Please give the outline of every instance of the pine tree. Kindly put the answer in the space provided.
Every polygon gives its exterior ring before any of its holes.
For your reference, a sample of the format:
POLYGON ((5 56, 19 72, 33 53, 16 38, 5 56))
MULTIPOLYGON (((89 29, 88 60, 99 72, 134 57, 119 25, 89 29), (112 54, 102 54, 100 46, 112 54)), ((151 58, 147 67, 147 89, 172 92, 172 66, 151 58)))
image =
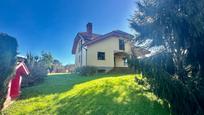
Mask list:
MULTIPOLYGON (((136 31, 137 35, 137 42, 143 42, 148 39, 152 40, 150 47, 161 45, 165 47, 165 51, 167 58, 163 58, 160 62, 166 62, 167 59, 169 59, 171 63, 156 63, 149 59, 149 63, 157 64, 156 68, 165 67, 165 72, 169 73, 172 76, 176 78, 184 84, 189 90, 195 97, 198 104, 200 106, 204 109, 204 60, 202 59, 204 55, 204 2, 201 0, 142 0, 137 3, 137 9, 134 15, 130 21, 131 27, 136 31)), ((182 104, 177 106, 183 106, 182 104)))

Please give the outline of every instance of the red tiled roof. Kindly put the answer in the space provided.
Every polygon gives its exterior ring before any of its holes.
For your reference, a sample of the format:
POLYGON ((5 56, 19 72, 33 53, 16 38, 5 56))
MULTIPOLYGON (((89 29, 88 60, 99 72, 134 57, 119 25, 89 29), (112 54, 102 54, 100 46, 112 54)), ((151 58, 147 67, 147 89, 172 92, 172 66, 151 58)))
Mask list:
POLYGON ((79 36, 80 34, 84 39, 89 41, 94 39, 99 36, 101 36, 99 34, 95 34, 95 33, 90 34, 86 32, 79 32, 79 36))
POLYGON ((72 54, 75 54, 76 53, 76 49, 78 41, 83 38, 85 42, 85 45, 91 45, 95 43, 111 37, 112 36, 121 37, 129 39, 134 37, 134 36, 125 32, 118 30, 114 31, 113 31, 109 33, 102 35, 92 33, 92 34, 85 32, 81 32, 77 33, 76 37, 75 38, 72 50, 72 54))
POLYGON ((78 41, 83 38, 85 42, 85 44, 93 40, 97 37, 101 35, 97 34, 93 34, 95 33, 90 34, 86 32, 79 32, 78 34, 77 32, 76 38, 75 36, 74 43, 72 49, 72 54, 75 54, 77 46, 78 41))

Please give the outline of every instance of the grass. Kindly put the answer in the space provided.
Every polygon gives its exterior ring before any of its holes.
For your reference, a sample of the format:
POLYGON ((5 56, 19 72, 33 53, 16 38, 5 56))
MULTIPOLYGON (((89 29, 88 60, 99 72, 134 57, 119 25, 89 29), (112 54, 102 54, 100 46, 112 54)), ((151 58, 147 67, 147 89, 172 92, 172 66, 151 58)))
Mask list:
POLYGON ((39 85, 23 89, 22 93, 22 97, 5 110, 2 114, 15 115, 13 114, 22 115, 26 114, 33 115, 40 114, 65 115, 63 114, 72 115, 169 115, 169 109, 165 103, 150 92, 144 87, 135 83, 134 80, 134 75, 101 75, 89 77, 85 77, 69 74, 58 74, 56 75, 49 75, 46 79, 44 83, 39 85))

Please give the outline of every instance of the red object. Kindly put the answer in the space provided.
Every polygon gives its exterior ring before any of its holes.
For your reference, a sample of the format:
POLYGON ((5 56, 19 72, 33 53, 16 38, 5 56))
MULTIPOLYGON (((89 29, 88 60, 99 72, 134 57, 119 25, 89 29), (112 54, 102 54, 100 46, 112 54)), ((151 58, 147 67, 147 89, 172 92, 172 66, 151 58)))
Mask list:
POLYGON ((8 94, 7 98, 12 100, 17 98, 20 94, 20 90, 21 86, 22 76, 30 74, 29 73, 27 66, 22 62, 21 62, 17 65, 16 69, 16 73, 12 78, 9 83, 8 90, 8 94))

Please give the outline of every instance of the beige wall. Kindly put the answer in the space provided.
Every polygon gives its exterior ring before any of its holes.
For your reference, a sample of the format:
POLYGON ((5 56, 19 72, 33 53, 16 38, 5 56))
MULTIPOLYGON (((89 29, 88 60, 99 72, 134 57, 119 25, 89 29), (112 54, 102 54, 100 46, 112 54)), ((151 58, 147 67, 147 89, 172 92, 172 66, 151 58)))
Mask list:
MULTIPOLYGON (((75 61, 76 67, 85 66, 86 64, 86 51, 83 47, 81 51, 78 50, 80 45, 79 46, 80 42, 80 39, 77 45, 77 50, 75 56, 75 61)), ((84 44, 84 40, 82 40, 82 44, 84 44)))
MULTIPOLYGON (((119 39, 123 39, 124 38, 112 37, 107 39, 106 39, 91 45, 86 48, 88 48, 87 53, 87 65, 93 66, 104 67, 114 67, 114 52, 119 51, 120 51, 119 48, 119 39), (105 52, 105 60, 98 60, 97 57, 97 52, 105 52)), ((126 51, 129 55, 131 52, 130 44, 128 42, 126 43, 125 44, 125 53, 126 51)), ((118 63, 119 68, 120 67, 126 67, 121 65, 125 65, 124 64, 122 59, 119 59, 115 62, 118 63)))
POLYGON ((82 66, 86 66, 86 51, 83 47, 82 52, 82 66))
POLYGON ((78 51, 79 43, 81 42, 78 42, 75 56, 75 63, 76 67, 79 67, 80 65, 80 60, 79 62, 80 54, 81 54, 79 50, 78 51))

